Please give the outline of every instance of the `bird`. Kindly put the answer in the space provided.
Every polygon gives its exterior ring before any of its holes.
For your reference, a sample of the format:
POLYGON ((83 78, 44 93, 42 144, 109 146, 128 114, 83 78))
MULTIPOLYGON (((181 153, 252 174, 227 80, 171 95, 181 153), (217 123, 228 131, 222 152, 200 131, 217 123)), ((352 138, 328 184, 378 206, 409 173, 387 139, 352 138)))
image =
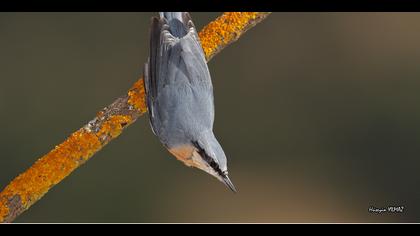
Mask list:
POLYGON ((226 156, 213 131, 214 118, 215 114, 213 88, 210 74, 202 47, 196 29, 188 12, 159 12, 159 16, 154 16, 151 21, 149 57, 144 66, 144 85, 151 129, 163 145, 170 153, 187 166, 200 169, 215 177, 236 194, 236 189, 228 175, 226 156))

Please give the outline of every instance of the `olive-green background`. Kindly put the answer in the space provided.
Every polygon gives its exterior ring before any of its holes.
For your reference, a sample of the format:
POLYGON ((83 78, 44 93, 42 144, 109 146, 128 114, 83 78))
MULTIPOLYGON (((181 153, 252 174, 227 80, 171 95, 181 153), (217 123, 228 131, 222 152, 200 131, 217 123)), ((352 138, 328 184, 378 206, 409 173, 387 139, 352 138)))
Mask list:
MULTIPOLYGON (((240 192, 232 194, 225 186, 203 172, 185 167, 167 152, 150 130, 147 116, 142 117, 83 166, 78 169, 18 218, 16 222, 382 222, 420 222, 420 92, 420 14, 410 13, 273 13, 268 19, 245 34, 239 41, 225 49, 208 64, 214 84, 216 114, 215 132, 227 155, 231 178, 240 192), (384 207, 391 206, 404 206, 404 213, 373 214, 368 212, 369 206, 384 207)), ((0 13, 0 188, 92 118, 102 108, 124 93, 142 73, 142 66, 147 57, 150 19, 154 13, 0 13)), ((196 25, 199 29, 221 13, 191 13, 196 25)))

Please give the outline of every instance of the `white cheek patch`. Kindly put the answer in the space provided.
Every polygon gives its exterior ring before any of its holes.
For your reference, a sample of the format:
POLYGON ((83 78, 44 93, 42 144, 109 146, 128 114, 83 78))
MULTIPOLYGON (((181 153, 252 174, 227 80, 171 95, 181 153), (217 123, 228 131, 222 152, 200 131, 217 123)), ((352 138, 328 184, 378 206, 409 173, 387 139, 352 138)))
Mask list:
POLYGON ((169 152, 175 156, 178 160, 182 162, 186 165, 190 167, 195 167, 210 173, 211 169, 204 161, 201 157, 192 146, 184 145, 182 146, 175 147, 169 149, 169 152))
POLYGON ((218 174, 209 166, 207 162, 205 162, 197 151, 193 151, 192 159, 194 164, 194 167, 198 168, 210 174, 219 179, 220 179, 218 174))
POLYGON ((209 166, 207 162, 205 162, 197 151, 194 147, 185 145, 186 146, 180 146, 173 148, 169 149, 169 152, 175 156, 179 161, 183 162, 186 166, 193 167, 200 169, 214 176, 220 180, 220 178, 218 174, 209 166))
POLYGON ((207 172, 208 172, 209 166, 205 163, 200 155, 195 151, 193 151, 192 157, 191 157, 193 161, 194 165, 194 167, 198 168, 207 172))

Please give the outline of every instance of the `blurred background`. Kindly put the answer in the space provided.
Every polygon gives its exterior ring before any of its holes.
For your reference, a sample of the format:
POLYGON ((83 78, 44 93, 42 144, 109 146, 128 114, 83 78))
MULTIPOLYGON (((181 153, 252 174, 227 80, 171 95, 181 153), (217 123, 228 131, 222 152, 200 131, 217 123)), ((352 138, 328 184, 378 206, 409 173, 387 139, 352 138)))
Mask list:
MULTIPOLYGON (((266 20, 249 31, 238 41, 224 50, 208 64, 214 85, 216 111, 215 132, 227 155, 230 175, 240 193, 234 195, 220 182, 201 171, 185 167, 167 152, 150 130, 147 116, 142 117, 119 137, 53 189, 15 222, 420 222, 420 106, 420 33, 419 29, 420 14, 410 13, 273 13, 266 20), (404 206, 404 213, 372 214, 367 210, 371 207, 404 206)), ((101 109, 123 94, 142 75, 142 67, 147 57, 150 19, 155 13, 0 13, 0 189, 6 184, 92 118, 101 109)), ((191 13, 196 26, 200 29, 222 13, 191 13)))

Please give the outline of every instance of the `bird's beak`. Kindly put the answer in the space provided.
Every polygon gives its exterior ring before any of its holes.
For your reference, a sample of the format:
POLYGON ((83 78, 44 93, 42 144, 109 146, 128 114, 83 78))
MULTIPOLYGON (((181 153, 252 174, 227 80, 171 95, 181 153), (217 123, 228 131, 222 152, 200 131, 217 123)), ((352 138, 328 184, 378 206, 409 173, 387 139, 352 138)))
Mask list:
POLYGON ((222 176, 223 182, 229 189, 235 193, 237 193, 237 191, 235 187, 227 175, 223 175, 225 176, 222 176))

